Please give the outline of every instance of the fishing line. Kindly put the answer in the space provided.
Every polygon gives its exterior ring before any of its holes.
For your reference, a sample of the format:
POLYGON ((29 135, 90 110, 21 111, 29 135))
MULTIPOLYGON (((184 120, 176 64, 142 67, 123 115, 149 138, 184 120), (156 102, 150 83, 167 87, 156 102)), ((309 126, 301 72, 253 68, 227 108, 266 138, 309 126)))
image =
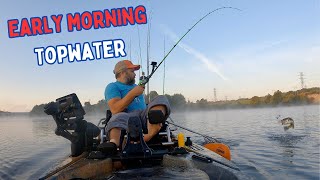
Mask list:
POLYGON ((160 66, 172 51, 186 35, 200 22, 205 18, 211 14, 217 11, 224 9, 231 9, 240 11, 242 10, 237 8, 231 7, 219 7, 221 8, 214 9, 214 10, 210 12, 205 15, 200 19, 189 29, 188 30, 174 45, 160 62, 151 73, 149 76, 148 76, 143 80, 139 82, 139 85, 145 85, 147 83, 154 73, 160 66))
POLYGON ((169 117, 169 118, 172 122, 167 121, 168 123, 180 128, 186 130, 195 134, 197 134, 201 136, 202 136, 210 141, 217 143, 219 143, 221 142, 217 140, 217 139, 210 136, 205 135, 201 133, 197 132, 182 126, 175 124, 170 116, 169 117))
MULTIPOLYGON (((163 80, 163 95, 165 95, 165 89, 164 91, 165 87, 165 68, 166 64, 164 60, 164 67, 163 80)), ((165 56, 165 36, 164 38, 164 58, 165 56)))
POLYGON ((139 72, 139 78, 141 75, 140 70, 141 69, 142 72, 143 71, 142 66, 142 61, 141 48, 140 35, 139 27, 137 25, 138 34, 139 42, 139 46, 140 58, 139 63, 141 68, 140 67, 139 72))

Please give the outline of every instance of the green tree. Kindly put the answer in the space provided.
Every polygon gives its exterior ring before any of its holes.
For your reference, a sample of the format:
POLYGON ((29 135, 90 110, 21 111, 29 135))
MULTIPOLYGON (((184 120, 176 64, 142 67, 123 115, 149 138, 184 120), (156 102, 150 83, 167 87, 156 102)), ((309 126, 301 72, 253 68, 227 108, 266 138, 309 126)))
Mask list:
MULTIPOLYGON (((152 91, 149 93, 150 101, 152 101, 157 95, 158 97, 158 93, 156 91, 152 91)), ((147 97, 148 99, 148 94, 147 97)))
POLYGON ((98 111, 96 112, 105 113, 108 108, 109 110, 109 106, 108 106, 106 101, 104 100, 100 100, 95 106, 94 104, 94 108, 98 111))
POLYGON ((265 96, 264 103, 267 104, 271 104, 272 98, 273 97, 269 94, 265 96))
POLYGON ((283 99, 282 94, 282 92, 278 90, 274 93, 274 94, 272 98, 272 104, 276 105, 281 103, 283 99))
POLYGON ((208 101, 206 99, 202 98, 201 99, 196 101, 198 107, 203 109, 204 108, 208 107, 208 101))
POLYGON ((94 111, 94 106, 90 104, 92 103, 89 102, 85 102, 84 105, 84 107, 83 107, 86 113, 93 113, 94 111))
POLYGON ((30 112, 30 115, 46 115, 44 112, 44 107, 48 104, 42 104, 38 105, 35 105, 30 112))
POLYGON ((295 103, 295 94, 293 92, 289 92, 285 94, 284 95, 282 101, 284 104, 291 104, 295 103))
POLYGON ((180 109, 185 107, 186 103, 185 97, 181 94, 175 94, 172 96, 171 96, 167 94, 164 96, 166 96, 169 102, 172 107, 173 108, 180 109))
POLYGON ((260 104, 260 98, 257 96, 255 96, 251 98, 250 103, 252 105, 256 106, 260 104))

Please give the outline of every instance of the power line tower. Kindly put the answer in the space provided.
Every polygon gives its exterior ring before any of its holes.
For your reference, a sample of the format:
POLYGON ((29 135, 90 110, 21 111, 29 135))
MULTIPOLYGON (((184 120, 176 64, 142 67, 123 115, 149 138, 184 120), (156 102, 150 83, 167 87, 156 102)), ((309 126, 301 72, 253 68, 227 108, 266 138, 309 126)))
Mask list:
POLYGON ((305 80, 303 72, 301 72, 299 73, 299 77, 301 84, 301 89, 306 88, 306 86, 304 80, 305 80))
POLYGON ((217 102, 216 89, 215 87, 214 90, 214 102, 217 102))

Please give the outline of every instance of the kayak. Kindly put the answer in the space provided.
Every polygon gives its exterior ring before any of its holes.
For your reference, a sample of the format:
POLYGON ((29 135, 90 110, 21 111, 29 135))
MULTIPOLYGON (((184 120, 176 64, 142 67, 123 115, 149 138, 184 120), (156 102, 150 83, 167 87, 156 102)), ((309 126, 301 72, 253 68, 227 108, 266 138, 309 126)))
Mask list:
POLYGON ((71 155, 62 163, 52 171, 39 179, 50 179, 60 180, 71 179, 168 179, 250 179, 240 171, 240 170, 230 159, 224 156, 223 149, 213 150, 192 142, 190 138, 185 141, 181 132, 176 136, 172 128, 167 121, 164 121, 161 131, 147 143, 143 140, 143 128, 138 117, 131 117, 128 122, 128 130, 122 133, 120 144, 121 145, 116 152, 111 152, 101 148, 103 144, 108 143, 106 140, 105 127, 99 124, 106 124, 111 115, 107 113, 106 118, 101 119, 97 126, 82 119, 85 113, 80 102, 75 94, 70 94, 50 103, 45 107, 45 111, 48 115, 52 115, 57 125, 56 134, 70 140, 71 144, 71 155))
POLYGON ((45 177, 39 179, 54 179, 58 180, 73 179, 128 179, 133 178, 144 179, 160 179, 164 178, 179 179, 250 179, 244 175, 234 163, 207 149, 197 144, 193 143, 193 145, 183 147, 188 152, 179 154, 169 153, 163 154, 161 158, 153 158, 142 160, 136 160, 135 164, 138 164, 134 167, 128 167, 122 164, 120 156, 109 157, 98 159, 90 158, 90 153, 86 152, 77 157, 68 157, 55 171, 48 173, 45 177))

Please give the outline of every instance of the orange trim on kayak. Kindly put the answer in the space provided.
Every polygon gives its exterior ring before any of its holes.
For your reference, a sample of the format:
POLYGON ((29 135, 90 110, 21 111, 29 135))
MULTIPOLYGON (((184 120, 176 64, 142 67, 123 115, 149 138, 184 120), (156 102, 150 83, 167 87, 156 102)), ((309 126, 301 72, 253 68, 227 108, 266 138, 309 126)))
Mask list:
POLYGON ((231 160, 231 153, 229 147, 227 145, 220 143, 207 143, 209 144, 205 144, 204 147, 212 151, 229 160, 231 160))

